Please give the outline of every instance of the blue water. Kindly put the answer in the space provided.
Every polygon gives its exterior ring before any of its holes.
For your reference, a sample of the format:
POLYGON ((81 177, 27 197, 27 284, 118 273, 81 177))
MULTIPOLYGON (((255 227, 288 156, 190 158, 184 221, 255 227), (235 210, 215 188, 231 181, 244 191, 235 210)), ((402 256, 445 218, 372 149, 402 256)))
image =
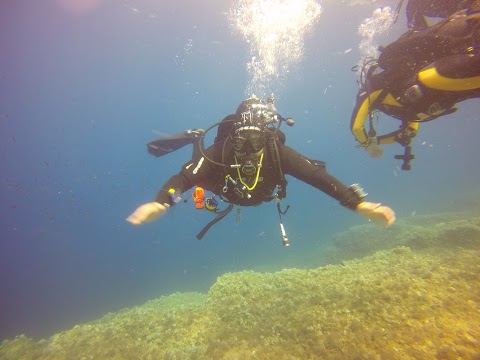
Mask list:
MULTIPOLYGON (((330 239, 333 234, 366 221, 311 187, 290 178, 287 202, 291 207, 284 220, 291 242, 290 248, 282 247, 275 204, 243 209, 240 224, 233 213, 212 229, 201 242, 194 237, 213 216, 195 209, 191 201, 177 206, 157 222, 140 227, 133 227, 124 220, 138 205, 153 200, 160 186, 190 158, 189 148, 158 159, 147 154, 145 143, 163 134, 171 134, 195 127, 206 127, 234 111, 246 95, 248 47, 243 38, 232 30, 225 15, 232 3, 224 0, 196 1, 113 0, 95 1, 99 6, 82 14, 66 10, 57 0, 3 0, 0 5, 0 340, 23 333, 33 337, 45 337, 113 311, 178 291, 207 291, 216 278, 224 272, 247 269, 274 270, 286 267, 314 266, 301 260, 330 239)), ((478 190, 480 171, 478 160, 479 107, 476 99, 460 104, 461 111, 422 126, 413 146, 417 156, 411 172, 401 172, 393 155, 401 151, 399 146, 386 146, 384 159, 370 159, 363 150, 358 150, 348 128, 357 88, 355 74, 349 69, 359 61, 357 27, 381 3, 353 7, 335 2, 325 2, 323 15, 306 37, 303 61, 294 68, 276 94, 278 111, 297 120, 296 126, 287 129, 287 143, 309 157, 327 161, 327 169, 346 184, 360 182, 369 193, 369 200, 389 204, 401 218, 417 213, 443 210, 460 198, 478 190)), ((391 41, 403 31, 401 19, 389 36, 391 41)), ((397 126, 394 120, 384 116, 385 125, 397 126)))

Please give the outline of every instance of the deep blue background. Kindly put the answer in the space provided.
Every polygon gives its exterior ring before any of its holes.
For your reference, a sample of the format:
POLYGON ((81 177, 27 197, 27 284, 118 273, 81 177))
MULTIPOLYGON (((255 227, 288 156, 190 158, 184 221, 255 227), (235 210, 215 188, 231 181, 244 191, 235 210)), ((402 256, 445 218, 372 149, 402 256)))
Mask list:
MULTIPOLYGON (((292 247, 282 248, 274 203, 242 211, 241 223, 236 223, 234 213, 213 228, 201 242, 195 236, 213 215, 194 210, 192 203, 180 204, 157 222, 135 229, 124 220, 138 205, 153 200, 159 187, 191 156, 188 148, 158 159, 147 154, 145 143, 159 136, 210 125, 232 112, 245 96, 249 50, 241 36, 232 30, 225 15, 232 3, 224 0, 193 1, 105 0, 95 10, 80 16, 64 10, 55 0, 3 0, 0 7, 0 339, 23 333, 41 338, 116 310, 177 291, 206 291, 223 272, 246 269, 275 270, 293 266, 315 266, 315 255, 334 233, 366 221, 314 189, 290 179, 287 202, 292 206, 284 221, 292 247)), ((445 208, 478 188, 480 169, 478 162, 479 103, 472 101, 462 104, 460 112, 424 125, 415 141, 413 171, 401 172, 392 156, 400 152, 400 146, 387 146, 384 159, 370 159, 363 150, 357 150, 348 126, 357 88, 355 74, 349 69, 359 61, 357 27, 379 4, 356 6, 330 1, 324 3, 324 13, 306 38, 304 59, 291 73, 277 94, 277 107, 282 114, 297 119, 295 127, 286 130, 289 144, 309 157, 327 161, 329 171, 345 183, 360 182, 370 194, 369 199, 389 204, 400 218, 445 208)), ((391 41, 404 30, 402 18, 388 35, 391 41)), ((393 119, 382 117, 382 125, 393 127, 398 125, 393 119)))

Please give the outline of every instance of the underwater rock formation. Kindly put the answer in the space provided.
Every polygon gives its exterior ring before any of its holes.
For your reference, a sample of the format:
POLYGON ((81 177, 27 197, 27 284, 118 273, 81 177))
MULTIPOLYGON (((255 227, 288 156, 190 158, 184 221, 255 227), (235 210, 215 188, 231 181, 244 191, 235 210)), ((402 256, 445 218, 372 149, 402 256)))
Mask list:
POLYGON ((360 226, 338 235, 327 254, 340 263, 307 270, 289 269, 273 273, 247 271, 223 274, 206 294, 194 293, 178 293, 148 302, 144 305, 109 314, 94 322, 83 324, 38 342, 23 336, 4 341, 0 347, 0 359, 260 359, 474 359, 480 356, 480 218, 453 214, 437 214, 400 221, 388 230, 380 230, 373 226, 360 226))

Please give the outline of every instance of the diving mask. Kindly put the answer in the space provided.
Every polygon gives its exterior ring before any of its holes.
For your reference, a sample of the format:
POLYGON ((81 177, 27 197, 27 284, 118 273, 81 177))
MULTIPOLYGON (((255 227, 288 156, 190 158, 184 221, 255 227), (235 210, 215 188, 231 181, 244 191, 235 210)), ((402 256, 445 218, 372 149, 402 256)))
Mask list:
POLYGON ((264 146, 264 139, 262 135, 259 131, 243 131, 232 138, 232 146, 235 151, 245 153, 251 153, 260 151, 264 146))

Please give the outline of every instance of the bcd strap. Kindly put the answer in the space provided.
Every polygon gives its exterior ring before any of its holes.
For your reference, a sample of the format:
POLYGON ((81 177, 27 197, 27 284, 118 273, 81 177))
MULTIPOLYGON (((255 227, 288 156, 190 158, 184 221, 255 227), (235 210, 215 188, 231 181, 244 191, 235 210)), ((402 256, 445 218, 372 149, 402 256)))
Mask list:
POLYGON ((277 197, 281 199, 286 198, 286 190, 287 182, 284 176, 281 164, 281 161, 277 143, 278 137, 273 131, 269 138, 267 139, 270 149, 271 156, 273 164, 277 164, 275 177, 277 180, 277 197))
POLYGON ((201 240, 210 228, 215 224, 221 220, 227 215, 229 214, 233 207, 233 203, 229 203, 228 207, 224 210, 220 212, 218 212, 218 215, 203 228, 196 236, 197 240, 201 240))

